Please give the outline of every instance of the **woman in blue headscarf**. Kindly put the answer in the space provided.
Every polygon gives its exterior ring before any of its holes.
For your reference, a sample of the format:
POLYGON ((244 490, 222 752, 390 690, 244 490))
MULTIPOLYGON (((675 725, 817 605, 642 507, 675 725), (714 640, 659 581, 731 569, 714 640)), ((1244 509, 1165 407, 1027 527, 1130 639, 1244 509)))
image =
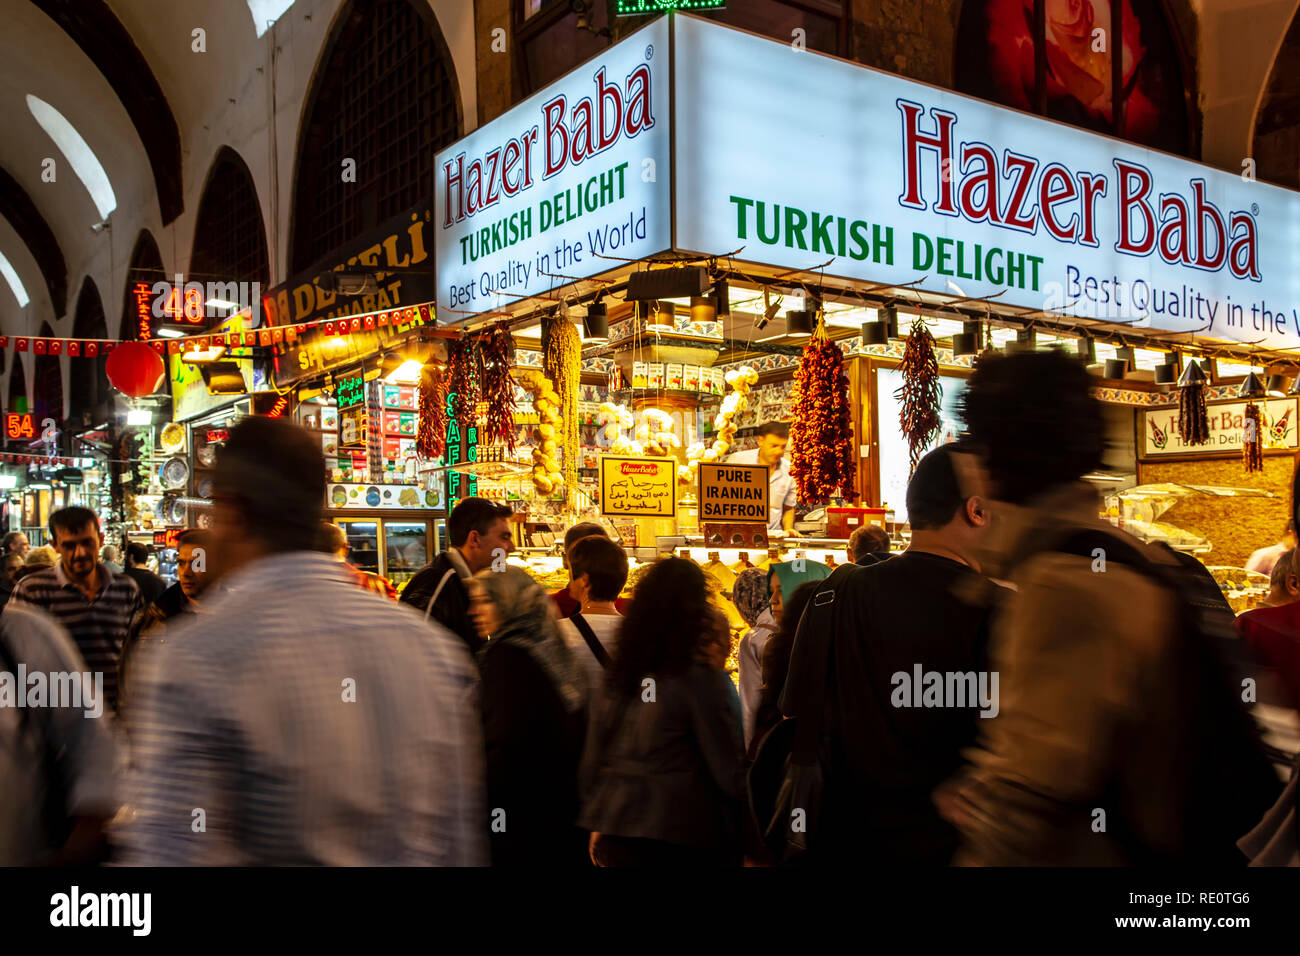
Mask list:
POLYGON ((829 575, 830 569, 826 565, 804 559, 770 565, 769 570, 747 569, 738 576, 733 587, 733 604, 752 628, 742 639, 737 655, 739 666, 739 690, 746 749, 750 746, 762 689, 762 669, 763 649, 768 640, 778 629, 781 622, 784 597, 789 597, 802 582, 819 580, 829 575))

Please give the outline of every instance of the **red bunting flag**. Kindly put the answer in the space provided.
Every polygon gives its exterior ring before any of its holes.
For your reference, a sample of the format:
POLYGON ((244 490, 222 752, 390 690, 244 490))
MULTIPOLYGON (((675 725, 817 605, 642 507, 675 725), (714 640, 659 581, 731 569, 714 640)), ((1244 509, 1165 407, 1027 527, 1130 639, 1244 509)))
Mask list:
POLYGON ((22 352, 27 352, 29 349, 29 339, 25 338, 17 338, 15 341, 17 351, 22 352))
POLYGON ((385 327, 389 325, 390 315, 388 312, 380 312, 378 318, 378 326, 385 327))
POLYGON ((49 342, 49 354, 55 356, 62 354, 63 346, 63 341, 56 339, 49 342))
POLYGON ((97 357, 100 351, 100 343, 91 341, 93 342, 87 342, 85 346, 85 357, 92 358, 97 357))
POLYGON ((276 326, 272 331, 272 339, 275 344, 279 344, 284 341, 285 333, 285 329, 276 326))
POLYGON ((419 315, 421 322, 426 324, 430 322, 431 315, 429 304, 423 304, 419 306, 419 315))
POLYGON ((178 340, 173 339, 168 341, 168 353, 171 355, 177 355, 181 353, 182 349, 182 342, 178 340))
POLYGON ((7 348, 9 345, 9 336, 0 336, 0 348, 7 348))
POLYGON ((69 340, 67 344, 67 354, 72 357, 79 357, 81 353, 81 342, 77 340, 69 340))
POLYGON ((33 340, 33 354, 47 354, 47 340, 40 338, 33 340))
POLYGON ((376 326, 376 318, 373 314, 364 316, 363 325, 366 330, 373 330, 376 326))
POLYGON ((351 332, 359 332, 361 329, 361 320, 358 316, 351 319, 349 328, 351 332))

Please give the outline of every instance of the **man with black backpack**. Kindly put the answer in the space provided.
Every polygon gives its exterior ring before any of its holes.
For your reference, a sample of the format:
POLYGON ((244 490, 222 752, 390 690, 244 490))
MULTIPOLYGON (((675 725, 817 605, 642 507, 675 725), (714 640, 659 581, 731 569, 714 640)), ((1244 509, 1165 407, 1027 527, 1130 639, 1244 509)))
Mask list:
POLYGON ((1001 680, 1001 713, 987 724, 971 766, 935 796, 943 814, 963 832, 964 849, 957 862, 993 865, 1134 865, 1160 863, 1245 864, 1234 843, 1261 819, 1281 788, 1222 656, 1232 628, 1221 602, 1206 600, 1201 580, 1167 550, 1145 545, 1098 516, 1098 494, 1080 478, 1100 464, 1105 447, 1104 420, 1086 368, 1064 353, 1040 352, 981 358, 964 397, 964 416, 994 498, 992 526, 981 567, 1014 587, 996 613, 991 652, 1001 680))

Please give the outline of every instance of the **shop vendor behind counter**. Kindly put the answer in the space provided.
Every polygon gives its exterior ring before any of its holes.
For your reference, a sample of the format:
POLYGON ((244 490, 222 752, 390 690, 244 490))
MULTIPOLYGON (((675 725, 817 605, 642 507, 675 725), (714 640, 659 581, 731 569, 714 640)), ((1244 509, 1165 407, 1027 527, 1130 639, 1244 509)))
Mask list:
POLYGON ((768 422, 758 428, 758 447, 729 456, 727 463, 764 465, 770 469, 769 508, 768 529, 794 535, 794 512, 796 501, 795 482, 790 472, 789 464, 784 457, 789 438, 788 424, 777 422, 768 422))

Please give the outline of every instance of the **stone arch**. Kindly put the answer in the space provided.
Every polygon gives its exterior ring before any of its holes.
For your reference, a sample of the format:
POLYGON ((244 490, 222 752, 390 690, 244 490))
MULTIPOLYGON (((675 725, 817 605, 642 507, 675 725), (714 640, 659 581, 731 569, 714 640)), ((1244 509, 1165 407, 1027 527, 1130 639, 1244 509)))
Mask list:
POLYGON ((1257 162, 1256 174, 1258 178, 1294 189, 1300 188, 1300 9, 1294 15, 1275 58, 1254 116, 1251 138, 1251 154, 1257 162))
MULTIPOLYGON (((106 357, 89 358, 84 356, 69 358, 69 416, 72 421, 90 425, 102 419, 111 395, 111 389, 106 372, 106 357)), ((73 338, 104 339, 109 337, 101 298, 93 280, 88 275, 84 280, 77 299, 72 334, 73 338)))
POLYGON ((317 63, 300 126, 289 240, 289 273, 303 271, 334 250, 434 194, 433 153, 457 139, 464 128, 455 68, 440 28, 428 4, 403 0, 347 0, 339 13, 317 63), (343 182, 344 160, 355 160, 355 182, 343 182))

